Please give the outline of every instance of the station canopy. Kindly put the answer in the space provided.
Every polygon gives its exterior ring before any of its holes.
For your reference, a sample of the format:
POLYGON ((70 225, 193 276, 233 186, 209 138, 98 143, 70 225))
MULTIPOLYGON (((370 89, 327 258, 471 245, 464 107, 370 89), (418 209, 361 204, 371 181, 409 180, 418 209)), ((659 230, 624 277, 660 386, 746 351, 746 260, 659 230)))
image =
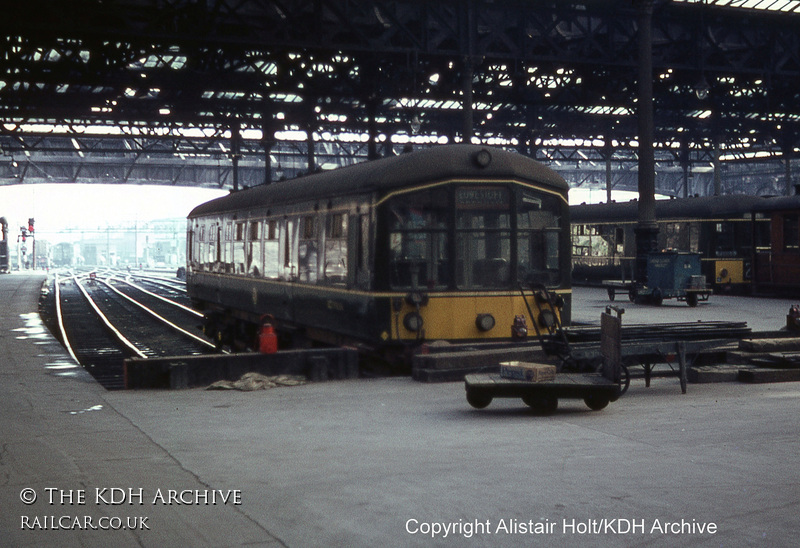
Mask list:
POLYGON ((657 191, 667 194, 707 193, 712 172, 722 173, 729 192, 779 192, 792 182, 791 162, 800 149, 800 0, 623 0, 570 2, 529 0, 462 1, 380 0, 345 2, 334 0, 77 0, 66 2, 1 0, 0 45, 0 184, 54 182, 151 183, 215 187, 250 186, 421 146, 466 140, 514 149, 550 164, 575 185, 604 181, 619 188, 636 188, 639 17, 644 5, 651 6, 657 191))

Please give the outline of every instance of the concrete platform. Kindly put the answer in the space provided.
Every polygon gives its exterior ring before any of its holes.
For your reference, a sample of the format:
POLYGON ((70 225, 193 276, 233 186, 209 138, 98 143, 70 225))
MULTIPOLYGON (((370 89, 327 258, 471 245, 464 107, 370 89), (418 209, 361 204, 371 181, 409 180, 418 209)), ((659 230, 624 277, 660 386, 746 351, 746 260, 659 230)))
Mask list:
POLYGON ((799 299, 763 298, 741 296, 711 295, 708 301, 700 301, 697 307, 689 307, 685 302, 674 300, 664 300, 661 306, 631 303, 626 296, 618 295, 615 301, 610 301, 605 289, 593 287, 574 287, 573 292, 573 301, 572 322, 578 324, 599 325, 601 313, 609 304, 624 308, 623 324, 660 323, 665 324, 683 322, 706 321, 747 322, 752 331, 775 331, 785 327, 787 314, 791 305, 800 303, 799 299))
POLYGON ((95 546, 99 547, 180 546, 281 546, 281 542, 250 517, 242 505, 188 505, 152 503, 158 489, 203 491, 215 489, 179 462, 106 399, 110 394, 74 363, 42 325, 38 315, 38 300, 44 276, 12 274, 0 276, 0 475, 0 546, 95 546), (124 490, 126 495, 143 493, 141 505, 137 497, 130 498, 135 504, 109 504, 123 499, 115 487, 124 490), (127 528, 113 531, 102 527, 127 528))
MULTIPOLYGON (((655 378, 650 389, 635 381, 625 396, 601 412, 592 412, 580 401, 564 401, 554 415, 540 418, 517 400, 498 400, 483 410, 474 410, 466 403, 463 383, 421 384, 407 378, 333 381, 254 392, 208 391, 202 389, 106 392, 69 363, 57 343, 42 329, 35 312, 41 276, 9 275, 0 277, 0 546, 376 546, 795 546, 800 529, 800 421, 800 384, 699 384, 682 395, 676 378, 655 378), (137 530, 29 530, 37 525, 74 526, 74 517, 91 516, 95 525, 137 525, 137 530), (205 504, 215 492, 218 504, 205 504), (170 489, 179 495, 169 503, 170 489)), ((773 322, 780 323, 789 307, 777 306, 773 322)), ((728 312, 741 319, 743 310, 728 312)))

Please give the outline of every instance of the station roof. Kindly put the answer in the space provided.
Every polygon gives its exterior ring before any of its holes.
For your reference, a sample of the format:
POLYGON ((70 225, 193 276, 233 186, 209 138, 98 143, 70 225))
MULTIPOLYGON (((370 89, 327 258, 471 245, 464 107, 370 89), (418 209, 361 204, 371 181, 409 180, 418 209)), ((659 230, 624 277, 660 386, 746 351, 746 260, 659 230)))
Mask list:
MULTIPOLYGON (((267 147, 301 155, 309 133, 322 153, 343 164, 368 153, 368 140, 384 150, 410 142, 424 144, 460 141, 464 125, 465 82, 470 82, 473 140, 513 148, 545 160, 596 161, 611 155, 622 162, 634 159, 637 140, 637 7, 642 1, 621 0, 570 2, 535 0, 458 1, 378 0, 341 3, 335 0, 207 0, 76 0, 69 2, 0 0, 4 16, 0 23, 0 184, 92 176, 134 182, 155 178, 181 182, 203 179, 196 171, 220 169, 234 157, 257 163, 267 147)), ((653 55, 657 150, 677 160, 683 154, 707 161, 716 146, 730 160, 791 157, 800 151, 800 7, 795 0, 654 0, 653 55)))
POLYGON ((696 3, 703 3, 712 6, 735 8, 739 8, 747 10, 757 10, 787 12, 800 13, 800 0, 673 0, 677 2, 696 3))

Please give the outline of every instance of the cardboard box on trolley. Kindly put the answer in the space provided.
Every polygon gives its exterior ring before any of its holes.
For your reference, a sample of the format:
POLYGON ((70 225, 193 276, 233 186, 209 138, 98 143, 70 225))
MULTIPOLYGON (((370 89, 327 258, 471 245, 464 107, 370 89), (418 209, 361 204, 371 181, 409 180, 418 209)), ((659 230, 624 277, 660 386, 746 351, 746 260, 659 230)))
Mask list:
POLYGON ((529 362, 516 361, 500 362, 500 376, 504 378, 524 381, 536 383, 551 381, 555 380, 556 376, 556 366, 552 365, 529 362))

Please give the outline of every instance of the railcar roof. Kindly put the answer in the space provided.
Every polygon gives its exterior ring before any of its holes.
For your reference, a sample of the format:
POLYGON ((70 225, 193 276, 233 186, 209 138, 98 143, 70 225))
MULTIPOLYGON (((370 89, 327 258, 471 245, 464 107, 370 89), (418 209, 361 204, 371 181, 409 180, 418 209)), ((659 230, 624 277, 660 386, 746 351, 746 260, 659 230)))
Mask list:
MULTIPOLYGON (((749 195, 726 195, 720 196, 695 197, 663 200, 656 200, 656 219, 710 219, 733 215, 743 215, 757 209, 762 206, 767 198, 749 195)), ((576 223, 618 221, 616 222, 636 221, 638 212, 638 201, 634 200, 628 202, 595 204, 583 204, 570 207, 570 214, 571 222, 576 223)))
POLYGON ((786 210, 796 210, 800 209, 800 196, 796 195, 790 196, 776 196, 765 198, 754 207, 754 211, 759 212, 786 210))
POLYGON ((546 166, 528 157, 501 149, 479 145, 441 145, 419 151, 365 162, 280 182, 250 188, 201 204, 191 211, 189 218, 193 217, 283 203, 290 203, 369 191, 385 192, 417 184, 454 179, 477 180, 485 178, 504 178, 539 184, 566 193, 568 185, 562 177, 546 166), (491 153, 491 162, 484 168, 476 168, 475 154, 484 149, 491 153))

